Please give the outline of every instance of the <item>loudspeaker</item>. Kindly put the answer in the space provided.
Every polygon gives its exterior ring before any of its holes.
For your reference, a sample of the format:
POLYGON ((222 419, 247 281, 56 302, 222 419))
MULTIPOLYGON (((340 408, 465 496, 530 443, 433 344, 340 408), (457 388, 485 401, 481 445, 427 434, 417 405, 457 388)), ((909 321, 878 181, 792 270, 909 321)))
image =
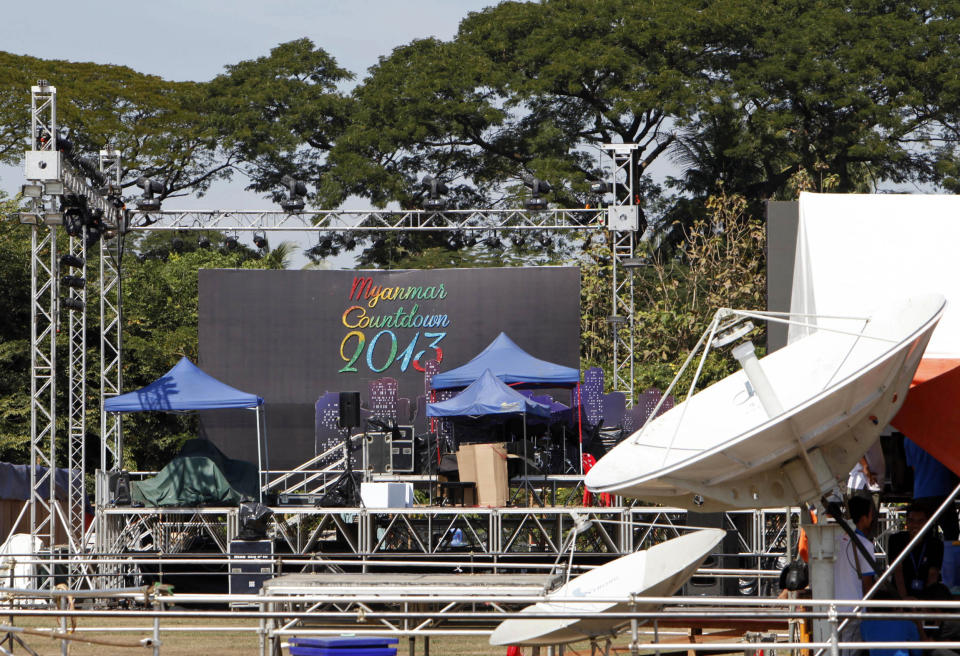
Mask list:
POLYGON ((130 489, 130 476, 128 471, 121 471, 110 474, 110 489, 113 504, 119 506, 127 506, 131 505, 132 501, 130 489))
MULTIPOLYGON (((708 576, 704 575, 700 576, 694 575, 682 587, 684 596, 736 596, 738 592, 738 578, 732 577, 708 576)), ((737 558, 733 555, 739 551, 738 544, 737 532, 726 528, 726 536, 701 565, 702 569, 730 569, 735 567, 737 558)), ((692 511, 687 513, 687 525, 702 528, 725 528, 725 514, 721 512, 715 513, 701 513, 692 511)))
POLYGON ((360 392, 340 392, 339 397, 339 424, 341 428, 355 428, 361 426, 360 415, 360 392))

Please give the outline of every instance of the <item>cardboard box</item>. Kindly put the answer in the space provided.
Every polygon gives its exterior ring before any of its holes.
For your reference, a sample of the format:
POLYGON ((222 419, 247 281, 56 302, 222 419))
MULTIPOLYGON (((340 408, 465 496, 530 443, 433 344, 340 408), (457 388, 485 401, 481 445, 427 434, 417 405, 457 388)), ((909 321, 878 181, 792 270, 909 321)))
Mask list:
POLYGON ((477 506, 501 507, 506 505, 508 492, 507 461, 507 453, 504 443, 489 443, 485 444, 469 444, 461 445, 457 452, 460 481, 472 481, 476 483, 477 506))

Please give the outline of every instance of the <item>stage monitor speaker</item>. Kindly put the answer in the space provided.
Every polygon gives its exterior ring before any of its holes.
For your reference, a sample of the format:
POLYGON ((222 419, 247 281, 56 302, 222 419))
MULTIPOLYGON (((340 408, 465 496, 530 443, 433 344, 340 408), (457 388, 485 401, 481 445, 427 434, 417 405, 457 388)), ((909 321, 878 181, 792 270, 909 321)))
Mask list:
MULTIPOLYGON (((738 579, 734 577, 725 577, 709 575, 693 575, 682 588, 684 596, 736 596, 738 592, 738 579)), ((729 554, 737 553, 737 532, 726 528, 728 534, 706 559, 701 568, 706 569, 726 569, 733 568, 737 557, 729 554)), ((688 526, 702 528, 725 528, 725 512, 709 513, 688 512, 686 519, 688 526)))
POLYGON ((111 494, 111 500, 114 505, 121 506, 129 506, 132 502, 130 487, 130 475, 128 471, 121 471, 119 472, 114 472, 109 475, 109 486, 111 494))
POLYGON ((339 397, 339 423, 341 428, 355 428, 361 426, 360 415, 360 392, 340 392, 339 397))

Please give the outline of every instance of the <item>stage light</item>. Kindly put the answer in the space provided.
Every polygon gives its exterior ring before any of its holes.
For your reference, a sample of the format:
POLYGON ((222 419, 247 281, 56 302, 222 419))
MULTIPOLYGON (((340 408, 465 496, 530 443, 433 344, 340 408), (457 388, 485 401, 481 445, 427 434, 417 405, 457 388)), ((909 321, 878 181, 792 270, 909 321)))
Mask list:
POLYGON ((525 205, 526 209, 531 210, 542 210, 547 208, 547 201, 541 197, 541 194, 548 194, 552 189, 548 182, 539 179, 529 174, 524 174, 522 177, 523 184, 531 190, 532 197, 526 200, 525 205))
POLYGON ((171 246, 172 250, 176 252, 180 252, 183 248, 184 244, 183 240, 179 237, 174 237, 171 241, 171 246))
POLYGON ((608 182, 598 182, 591 184, 590 189, 592 193, 601 195, 611 193, 613 189, 613 185, 608 182))
POLYGON ((304 183, 296 179, 289 175, 285 175, 281 178, 281 182, 288 192, 280 201, 281 208, 288 213, 299 212, 303 210, 305 206, 304 197, 307 193, 307 189, 304 183))
POLYGON ((253 240, 254 243, 259 249, 264 250, 268 247, 268 242, 265 234, 262 230, 254 233, 253 240))
POLYGON ((210 248, 211 244, 210 239, 205 235, 200 235, 198 239, 198 247, 204 249, 210 248))
POLYGON ((76 208, 71 208, 64 213, 64 225, 67 235, 73 237, 78 237, 82 235, 84 224, 83 217, 81 212, 82 211, 76 208))
POLYGON ((492 249, 498 249, 502 248, 502 244, 500 238, 495 234, 491 234, 483 241, 487 248, 492 249))
POLYGON ((74 298, 62 298, 61 301, 63 307, 71 311, 83 311, 84 308, 84 304, 82 300, 74 298))
POLYGON ((269 521, 273 514, 269 508, 260 503, 247 501, 240 504, 238 514, 238 531, 237 538, 241 540, 261 540, 266 539, 269 525, 269 521))
POLYGON ((23 184, 21 187, 21 193, 24 197, 31 198, 40 198, 43 194, 43 185, 39 184, 23 184))
POLYGON ((356 240, 351 234, 344 242, 344 248, 349 251, 355 249, 357 244, 356 240))
POLYGON ((65 266, 79 268, 84 266, 85 262, 83 258, 72 254, 63 254, 60 259, 60 263, 62 267, 65 266))
POLYGON ((472 232, 468 232, 464 238, 463 243, 465 247, 470 248, 474 247, 477 243, 477 239, 476 235, 472 232))
POLYGON ((76 164, 91 182, 94 187, 100 188, 106 186, 107 182, 106 178, 99 168, 99 159, 89 156, 79 157, 74 160, 76 164))
POLYGON ((57 135, 56 142, 56 149, 66 155, 70 155, 73 150, 73 143, 64 132, 62 132, 57 135))
POLYGON ((640 256, 642 257, 630 258, 625 258, 621 260, 621 266, 631 272, 650 266, 651 262, 648 257, 640 256))
POLYGON ((75 289, 83 289, 85 286, 85 279, 81 277, 77 276, 63 276, 61 279, 61 284, 67 287, 75 289))
POLYGON ((155 198, 154 194, 162 194, 166 191, 163 183, 142 176, 136 180, 136 185, 144 190, 144 195, 137 200, 137 208, 143 211, 160 211, 162 198, 155 198))
POLYGON ((422 180, 421 185, 428 193, 428 197, 424 203, 424 209, 428 211, 442 211, 446 206, 446 201, 441 197, 449 192, 448 187, 441 181, 431 176, 427 176, 422 180))
POLYGON ((65 193, 63 182, 59 181, 48 181, 43 183, 43 193, 49 195, 57 196, 65 193))
POLYGON ((521 248, 525 245, 526 241, 526 237, 521 231, 512 236, 512 242, 517 248, 521 248))
POLYGON ((228 235, 224 240, 224 246, 229 250, 233 250, 237 248, 238 244, 238 238, 234 235, 228 235))

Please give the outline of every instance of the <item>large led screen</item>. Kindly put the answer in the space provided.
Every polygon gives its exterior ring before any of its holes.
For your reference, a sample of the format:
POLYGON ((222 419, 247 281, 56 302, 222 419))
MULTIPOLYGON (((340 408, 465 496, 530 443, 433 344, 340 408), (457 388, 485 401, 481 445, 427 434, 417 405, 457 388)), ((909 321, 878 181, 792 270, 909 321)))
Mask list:
MULTIPOLYGON (((334 271, 201 270, 199 274, 200 304, 199 329, 200 367, 231 386, 264 397, 270 469, 287 469, 314 457, 314 403, 325 392, 360 391, 363 404, 368 403, 370 381, 387 376, 398 380, 399 396, 409 398, 414 409, 417 397, 424 394, 423 363, 438 359, 443 372, 468 362, 502 331, 533 356, 570 367, 578 367, 580 272, 576 267, 334 271)), ((254 413, 238 410, 202 413, 202 431, 229 456, 257 462, 254 413)))

